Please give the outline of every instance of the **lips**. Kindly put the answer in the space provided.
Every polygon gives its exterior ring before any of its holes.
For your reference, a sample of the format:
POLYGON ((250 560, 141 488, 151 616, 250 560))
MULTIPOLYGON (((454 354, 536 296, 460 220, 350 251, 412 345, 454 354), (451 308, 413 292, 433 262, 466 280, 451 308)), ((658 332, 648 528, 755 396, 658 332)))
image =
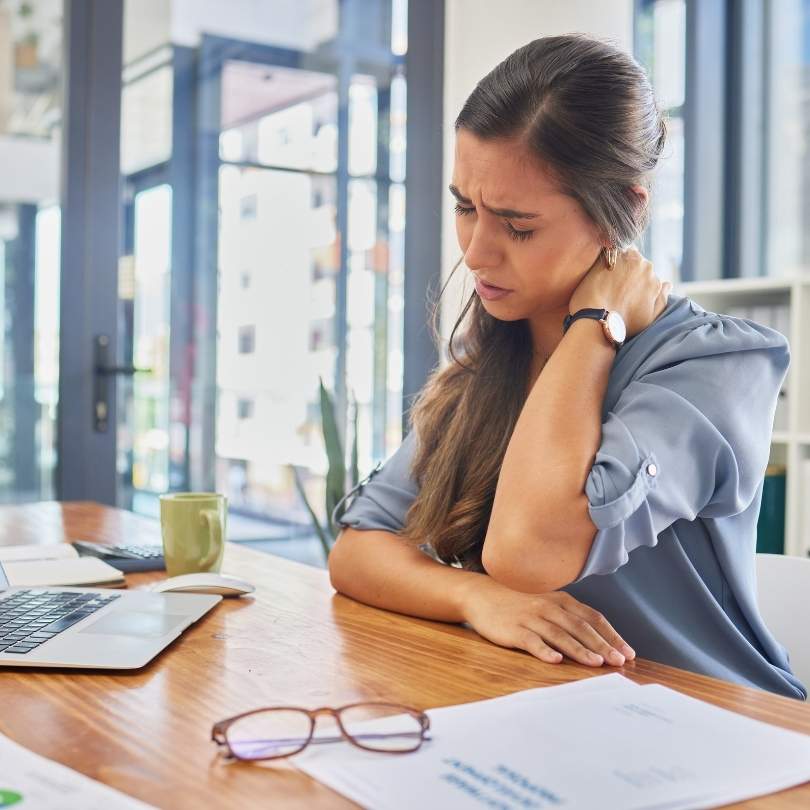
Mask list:
POLYGON ((495 286, 486 282, 478 276, 474 274, 475 282, 475 288, 478 295, 483 299, 489 301, 499 300, 510 294, 512 291, 507 289, 495 286))

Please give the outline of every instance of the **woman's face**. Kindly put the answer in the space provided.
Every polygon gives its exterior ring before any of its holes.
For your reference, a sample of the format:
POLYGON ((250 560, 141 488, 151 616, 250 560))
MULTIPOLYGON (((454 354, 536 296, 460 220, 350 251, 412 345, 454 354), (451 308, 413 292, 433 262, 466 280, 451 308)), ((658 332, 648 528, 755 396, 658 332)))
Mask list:
POLYGON ((556 314, 567 307, 573 293, 597 258, 602 245, 595 226, 575 199, 559 192, 551 175, 517 142, 504 140, 484 141, 461 128, 456 134, 455 161, 451 191, 456 199, 456 231, 466 264, 476 279, 476 289, 486 311, 500 320, 536 319, 546 312, 556 314), (504 293, 482 286, 482 282, 509 292, 504 293), (518 217, 516 213, 532 214, 531 218, 518 217), (488 209, 507 209, 499 214, 488 209))

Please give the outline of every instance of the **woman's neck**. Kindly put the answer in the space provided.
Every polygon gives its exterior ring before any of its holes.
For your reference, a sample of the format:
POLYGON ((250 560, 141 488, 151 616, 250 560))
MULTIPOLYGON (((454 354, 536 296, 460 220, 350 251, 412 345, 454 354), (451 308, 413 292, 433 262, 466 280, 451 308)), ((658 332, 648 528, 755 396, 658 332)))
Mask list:
POLYGON ((533 351, 532 370, 538 373, 541 367, 553 353, 563 338, 563 322, 568 313, 568 308, 566 307, 558 311, 542 313, 542 315, 528 321, 532 338, 533 351))

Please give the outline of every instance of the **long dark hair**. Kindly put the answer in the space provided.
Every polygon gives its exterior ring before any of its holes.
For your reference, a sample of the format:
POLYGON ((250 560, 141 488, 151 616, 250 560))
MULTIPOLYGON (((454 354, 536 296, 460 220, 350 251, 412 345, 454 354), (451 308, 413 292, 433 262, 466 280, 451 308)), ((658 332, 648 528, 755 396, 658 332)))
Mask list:
MULTIPOLYGON (((578 34, 538 38, 515 51, 478 82, 455 120, 455 131, 463 129, 484 140, 507 139, 521 141, 555 175, 561 192, 574 196, 608 242, 624 249, 647 225, 648 209, 630 187, 638 183, 650 191, 652 174, 665 143, 667 126, 642 67, 628 54, 609 43, 578 34)), ((515 425, 527 396, 533 349, 527 320, 500 321, 488 314, 475 293, 467 301, 451 333, 449 344, 450 364, 435 369, 409 411, 418 438, 412 471, 420 490, 408 512, 404 534, 416 543, 429 544, 441 560, 481 571, 481 554, 502 461, 515 425), (458 347, 453 341, 463 324, 458 347)), ((440 295, 433 312, 434 336, 440 345, 437 321, 440 295)))

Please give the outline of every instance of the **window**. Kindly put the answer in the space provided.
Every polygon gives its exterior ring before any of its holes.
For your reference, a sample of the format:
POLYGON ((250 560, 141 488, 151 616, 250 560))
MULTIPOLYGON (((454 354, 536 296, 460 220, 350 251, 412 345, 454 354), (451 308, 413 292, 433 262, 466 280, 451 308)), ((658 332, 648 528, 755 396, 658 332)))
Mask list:
MULTIPOLYGON (((351 442, 353 403, 358 402, 359 468, 364 475, 397 447, 402 438, 403 386, 404 279, 408 0, 317 0, 315 16, 278 0, 238 0, 225 4, 124 2, 125 150, 125 188, 139 192, 147 183, 171 185, 171 211, 166 223, 171 272, 154 291, 170 301, 171 328, 162 336, 168 358, 168 438, 159 449, 168 462, 170 488, 224 491, 250 516, 310 530, 310 519, 289 471, 295 465, 314 508, 323 514, 327 459, 320 412, 319 379, 334 397, 340 433, 351 442), (193 157, 181 145, 198 144, 193 157), (177 20, 182 20, 182 37, 175 39, 177 20)), ((423 11, 426 26, 436 15, 423 11)))

